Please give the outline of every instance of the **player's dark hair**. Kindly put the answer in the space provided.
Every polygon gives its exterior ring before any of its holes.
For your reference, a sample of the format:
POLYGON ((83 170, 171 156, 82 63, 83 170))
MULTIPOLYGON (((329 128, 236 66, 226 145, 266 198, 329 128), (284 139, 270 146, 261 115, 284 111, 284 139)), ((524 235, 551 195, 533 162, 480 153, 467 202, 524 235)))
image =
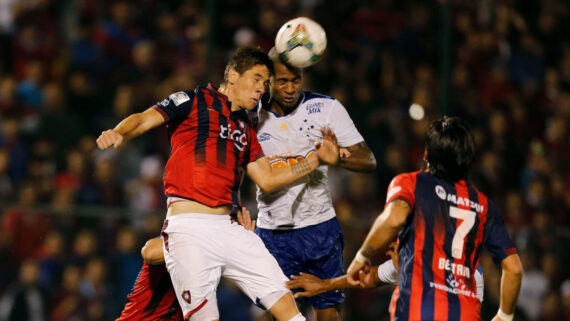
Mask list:
POLYGON ((462 179, 467 179, 469 169, 473 161, 475 154, 475 145, 473 136, 466 124, 456 117, 443 116, 445 117, 438 119, 431 123, 426 136, 426 144, 428 168, 429 172, 436 176, 455 181, 462 179))
POLYGON ((269 69, 270 75, 274 75, 274 69, 273 62, 265 52, 258 47, 248 46, 238 48, 234 54, 230 59, 225 69, 224 76, 224 82, 228 82, 228 75, 230 70, 233 69, 239 73, 240 75, 257 65, 265 65, 269 69))

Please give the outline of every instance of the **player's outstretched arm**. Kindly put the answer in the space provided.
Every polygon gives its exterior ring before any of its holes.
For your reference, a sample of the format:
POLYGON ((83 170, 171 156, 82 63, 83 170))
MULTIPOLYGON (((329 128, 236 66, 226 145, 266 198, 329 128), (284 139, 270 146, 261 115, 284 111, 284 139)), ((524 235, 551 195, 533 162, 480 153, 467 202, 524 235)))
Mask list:
POLYGON ((266 156, 246 165, 247 173, 254 183, 258 185, 264 192, 271 192, 281 187, 285 186, 310 173, 319 166, 319 159, 313 154, 311 154, 304 159, 290 166, 276 168, 272 168, 266 156))
MULTIPOLYGON (((298 292, 295 294, 295 298, 304 297, 311 297, 325 292, 343 289, 351 289, 362 288, 359 286, 350 284, 347 280, 347 275, 343 275, 339 277, 330 279, 321 279, 311 274, 301 272, 299 276, 291 275, 292 280, 285 283, 288 289, 303 289, 303 291, 298 292)), ((374 277, 367 280, 365 284, 364 288, 373 288, 385 284, 379 280, 377 271, 379 266, 372 266, 371 270, 374 277)))
POLYGON ((150 108, 141 113, 135 113, 122 120, 114 129, 103 131, 96 141, 97 145, 100 149, 105 149, 112 146, 116 148, 120 146, 124 140, 127 140, 138 136, 153 128, 165 123, 165 119, 159 112, 152 108, 150 108))
POLYGON ((270 192, 276 189, 287 185, 308 174, 321 165, 330 163, 338 163, 340 158, 339 149, 334 134, 329 128, 328 133, 323 133, 323 141, 315 144, 317 154, 311 153, 304 159, 292 165, 284 167, 273 168, 266 157, 261 158, 248 164, 246 169, 249 176, 263 191, 270 192))
POLYGON ((376 160, 374 155, 367 145, 364 141, 351 146, 344 147, 348 152, 350 156, 346 157, 341 157, 338 166, 352 171, 365 172, 371 172, 375 170, 377 165, 376 160))
POLYGON ((507 257, 501 262, 502 270, 500 297, 500 307, 497 316, 493 317, 493 321, 509 321, 513 320, 516 302, 519 294, 522 277, 522 265, 517 254, 512 254, 507 257))
POLYGON ((363 244, 347 270, 348 282, 354 285, 364 286, 360 275, 362 271, 366 274, 370 273, 370 259, 378 249, 386 244, 394 238, 406 220, 412 209, 407 202, 401 199, 397 199, 390 202, 386 207, 383 212, 375 221, 363 244))

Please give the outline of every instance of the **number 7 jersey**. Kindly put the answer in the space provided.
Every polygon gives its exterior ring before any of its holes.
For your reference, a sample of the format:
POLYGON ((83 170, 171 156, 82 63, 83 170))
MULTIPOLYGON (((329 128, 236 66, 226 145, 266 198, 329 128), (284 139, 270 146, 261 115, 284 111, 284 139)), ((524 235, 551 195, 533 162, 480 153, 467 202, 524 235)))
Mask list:
POLYGON ((488 200, 486 196, 466 181, 453 182, 443 179, 426 172, 414 172, 398 175, 393 179, 388 189, 386 204, 397 199, 405 200, 413 209, 399 234, 400 242, 398 284, 393 297, 391 307, 392 320, 480 320, 480 302, 476 296, 475 269, 479 262, 483 246, 487 247, 494 261, 498 263, 511 254, 515 254, 516 250, 506 231, 503 220, 496 206, 488 200))

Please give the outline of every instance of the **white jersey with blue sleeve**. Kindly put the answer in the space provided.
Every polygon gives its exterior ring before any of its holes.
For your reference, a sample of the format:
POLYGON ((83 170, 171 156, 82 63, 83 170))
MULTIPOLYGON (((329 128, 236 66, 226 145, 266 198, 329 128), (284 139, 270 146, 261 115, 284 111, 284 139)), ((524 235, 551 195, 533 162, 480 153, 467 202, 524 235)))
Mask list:
MULTIPOLYGON (((270 111, 267 103, 261 102, 258 109, 258 121, 257 130, 258 140, 271 165, 275 167, 289 166, 303 159, 315 151, 315 142, 323 140, 320 130, 329 127, 335 133, 339 146, 347 147, 362 142, 363 138, 358 131, 343 105, 337 100, 331 97, 304 91, 299 105, 291 114, 280 116, 270 111)), ((312 173, 285 187, 269 193, 264 193, 258 186, 257 193, 258 207, 259 211, 257 225, 262 228, 271 229, 291 229, 304 227, 321 223, 330 219, 336 215, 332 205, 332 200, 328 189, 327 166, 321 166, 312 173)))

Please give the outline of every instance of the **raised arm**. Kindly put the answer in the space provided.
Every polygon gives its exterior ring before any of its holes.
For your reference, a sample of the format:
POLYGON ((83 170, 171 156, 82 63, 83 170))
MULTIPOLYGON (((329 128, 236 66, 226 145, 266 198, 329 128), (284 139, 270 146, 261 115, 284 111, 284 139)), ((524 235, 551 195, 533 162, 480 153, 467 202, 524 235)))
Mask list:
POLYGON ((509 321, 513 320, 515 305, 520 291, 522 276, 522 266, 517 254, 512 254, 505 258, 501 263, 502 269, 502 273, 500 293, 500 307, 498 313, 492 321, 509 321))
POLYGON ((365 286, 360 280, 360 271, 368 273, 370 266, 370 259, 376 252, 380 248, 385 245, 394 238, 400 229, 404 224, 411 211, 411 206, 405 201, 400 199, 396 199, 388 203, 382 214, 378 216, 360 249, 348 269, 347 274, 349 283, 356 285, 365 286))
POLYGON ((112 146, 116 148, 120 146, 124 140, 127 140, 138 136, 166 122, 164 118, 157 110, 150 108, 141 113, 135 113, 122 120, 114 129, 103 131, 96 141, 99 148, 103 150, 112 146))

